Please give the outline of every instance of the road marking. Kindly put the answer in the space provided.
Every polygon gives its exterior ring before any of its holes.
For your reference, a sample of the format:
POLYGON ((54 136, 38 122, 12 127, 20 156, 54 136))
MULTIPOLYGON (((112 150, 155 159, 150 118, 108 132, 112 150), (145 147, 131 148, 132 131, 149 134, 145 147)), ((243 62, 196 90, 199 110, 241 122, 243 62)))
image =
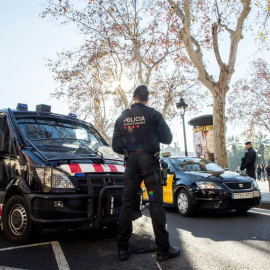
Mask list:
POLYGON ((5 248, 0 249, 0 253, 2 251, 6 251, 11 250, 25 248, 38 246, 47 245, 51 245, 51 242, 43 242, 45 243, 32 244, 28 245, 18 246, 13 247, 5 248))
POLYGON ((53 241, 55 242, 50 242, 52 243, 52 247, 54 251, 55 256, 58 266, 59 270, 68 270, 70 269, 63 252, 60 245, 58 241, 53 241))
POLYGON ((254 208, 248 211, 249 214, 249 212, 252 213, 260 214, 270 216, 270 211, 266 209, 256 208, 257 209, 254 208))
POLYGON ((24 269, 18 268, 14 268, 2 266, 0 266, 0 270, 26 270, 24 269))
MULTIPOLYGON (((6 251, 24 248, 35 247, 37 246, 50 245, 52 246, 55 257, 58 267, 59 270, 69 270, 70 268, 65 257, 61 247, 58 241, 54 241, 52 242, 47 242, 35 244, 26 245, 22 246, 17 246, 13 247, 5 248, 0 249, 0 253, 2 251, 6 251)), ((0 270, 18 270, 18 268, 13 268, 2 266, 0 266, 0 270)))
POLYGON ((159 270, 163 270, 162 269, 159 263, 156 261, 156 263, 158 267, 159 270))

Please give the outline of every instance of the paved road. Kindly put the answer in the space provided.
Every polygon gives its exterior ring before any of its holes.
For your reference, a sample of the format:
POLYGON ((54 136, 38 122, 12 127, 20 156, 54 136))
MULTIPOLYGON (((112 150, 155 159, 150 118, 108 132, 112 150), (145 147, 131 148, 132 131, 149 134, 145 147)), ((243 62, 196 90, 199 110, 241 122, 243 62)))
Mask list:
MULTIPOLYGON (((62 230, 44 231, 40 237, 27 246, 17 247, 7 242, 2 232, 0 234, 0 269, 51 269, 92 269, 96 270, 105 269, 144 269, 148 270, 157 269, 216 269, 253 269, 268 270, 270 263, 270 211, 265 209, 253 209, 245 215, 240 215, 234 211, 220 212, 214 212, 210 211, 202 212, 191 218, 182 218, 174 209, 166 208, 168 228, 172 245, 180 246, 182 252, 181 257, 159 264, 156 263, 156 253, 132 254, 127 262, 119 262, 116 255, 117 251, 114 231, 105 230, 102 234, 88 231, 72 232, 66 232, 62 230)), ((152 228, 147 207, 143 217, 134 223, 134 239, 148 235, 152 235, 152 228)))

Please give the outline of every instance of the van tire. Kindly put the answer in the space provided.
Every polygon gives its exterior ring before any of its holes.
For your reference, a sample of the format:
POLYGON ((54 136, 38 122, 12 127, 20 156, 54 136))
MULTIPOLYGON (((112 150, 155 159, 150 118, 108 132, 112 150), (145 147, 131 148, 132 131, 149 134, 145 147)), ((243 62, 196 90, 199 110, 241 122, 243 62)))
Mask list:
POLYGON ((28 206, 25 200, 22 196, 17 195, 12 197, 8 200, 4 206, 3 221, 3 226, 4 232, 6 236, 9 241, 15 244, 22 244, 26 242, 30 236, 33 224, 29 214, 28 206))

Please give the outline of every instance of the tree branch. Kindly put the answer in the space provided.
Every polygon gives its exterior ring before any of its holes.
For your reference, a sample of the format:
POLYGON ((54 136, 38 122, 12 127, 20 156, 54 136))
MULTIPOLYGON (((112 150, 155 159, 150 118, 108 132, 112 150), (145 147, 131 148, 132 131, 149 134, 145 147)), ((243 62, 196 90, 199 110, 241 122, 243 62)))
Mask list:
POLYGON ((251 0, 242 0, 243 8, 241 14, 238 19, 237 24, 235 31, 232 31, 230 35, 231 43, 229 55, 228 65, 228 72, 227 76, 228 84, 229 84, 233 73, 235 64, 237 51, 238 47, 239 41, 243 38, 242 33, 244 21, 250 12, 251 8, 250 6, 251 0))
POLYGON ((221 71, 224 67, 224 63, 222 61, 219 50, 218 43, 218 25, 219 24, 215 23, 212 25, 212 29, 213 45, 214 51, 216 59, 220 68, 221 71))

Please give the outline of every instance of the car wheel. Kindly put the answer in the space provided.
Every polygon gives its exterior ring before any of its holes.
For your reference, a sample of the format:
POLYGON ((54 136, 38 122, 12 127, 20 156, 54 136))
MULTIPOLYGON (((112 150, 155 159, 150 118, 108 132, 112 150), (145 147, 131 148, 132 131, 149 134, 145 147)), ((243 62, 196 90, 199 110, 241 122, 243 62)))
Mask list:
POLYGON ((27 205, 25 199, 22 197, 17 195, 10 198, 4 206, 3 225, 4 232, 9 241, 16 244, 21 244, 26 242, 30 235, 32 227, 32 221, 30 217, 27 205))
POLYGON ((195 209, 190 196, 186 190, 182 189, 178 192, 177 197, 177 207, 180 214, 180 215, 185 216, 190 216, 194 213, 195 209))
POLYGON ((243 214, 247 213, 248 210, 249 212, 250 208, 237 208, 235 209, 238 213, 243 214))

